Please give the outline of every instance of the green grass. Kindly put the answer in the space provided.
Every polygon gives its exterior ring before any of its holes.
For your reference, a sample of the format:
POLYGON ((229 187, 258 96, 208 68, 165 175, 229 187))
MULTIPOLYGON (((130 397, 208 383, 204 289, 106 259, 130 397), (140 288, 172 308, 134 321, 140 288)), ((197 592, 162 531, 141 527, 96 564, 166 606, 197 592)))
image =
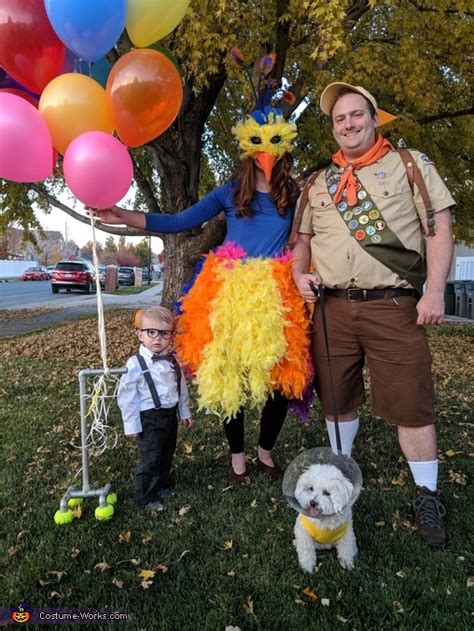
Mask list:
POLYGON ((147 283, 141 286, 126 286, 120 285, 118 290, 115 293, 115 295, 122 295, 137 294, 147 290, 157 285, 153 281, 149 287, 147 283))
MULTIPOLYGON (((472 498, 468 484, 472 475, 468 441, 474 387, 466 359, 474 338, 474 327, 454 325, 431 332, 439 418, 440 481, 448 514, 449 547, 443 552, 431 552, 413 533, 407 516, 413 490, 400 455, 393 429, 374 419, 366 405, 354 454, 364 475, 364 487, 353 514, 360 553, 353 572, 342 571, 332 551, 321 556, 318 570, 313 576, 300 571, 292 543, 292 529, 296 514, 284 503, 280 486, 255 473, 249 486, 229 489, 225 480, 228 456, 222 428, 215 418, 199 414, 192 430, 181 428, 175 463, 177 495, 167 502, 165 512, 149 515, 136 509, 133 500, 133 473, 137 458, 134 443, 121 437, 116 447, 90 462, 91 484, 96 487, 110 481, 119 498, 114 519, 104 524, 94 519, 95 499, 86 499, 82 516, 69 526, 57 527, 52 520, 62 495, 71 483, 81 484, 74 476, 80 466, 80 453, 70 444, 79 431, 78 370, 84 367, 62 357, 34 359, 17 356, 4 362, 1 389, 4 399, 0 421, 2 477, 0 489, 0 607, 12 607, 25 600, 33 607, 106 607, 130 613, 129 625, 115 623, 113 628, 175 630, 224 630, 229 624, 244 629, 281 630, 462 630, 472 628, 468 600, 472 498), (144 569, 157 572, 145 590, 138 575, 144 569), (96 567, 105 562, 110 568, 96 567)), ((280 463, 286 465, 299 451, 326 443, 317 406, 310 423, 303 426, 289 416, 274 453, 280 463)), ((254 417, 246 425, 248 453, 254 457, 258 431, 254 417)), ((115 410, 111 424, 120 429, 120 418, 115 410)), ((34 347, 36 334, 28 337, 34 347)))

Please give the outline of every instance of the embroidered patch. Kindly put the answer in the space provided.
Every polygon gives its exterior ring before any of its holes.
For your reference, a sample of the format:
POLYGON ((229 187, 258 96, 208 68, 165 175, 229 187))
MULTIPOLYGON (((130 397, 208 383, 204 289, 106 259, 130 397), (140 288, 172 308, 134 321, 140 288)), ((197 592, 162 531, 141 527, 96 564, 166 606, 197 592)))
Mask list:
POLYGON ((365 234, 364 230, 358 230, 354 235, 357 240, 362 240, 365 238, 365 234))
POLYGON ((361 215, 359 219, 359 222, 363 225, 367 224, 369 222, 369 218, 368 215, 361 215))
POLYGON ((371 239, 372 243, 377 244, 381 243, 382 239, 382 237, 378 234, 376 234, 371 237, 371 239))
POLYGON ((376 209, 372 209, 369 213, 369 218, 372 220, 378 219, 380 215, 379 211, 376 209))
POLYGON ((358 221, 355 219, 351 219, 353 220, 349 221, 348 226, 350 230, 354 230, 356 229, 358 225, 358 221))

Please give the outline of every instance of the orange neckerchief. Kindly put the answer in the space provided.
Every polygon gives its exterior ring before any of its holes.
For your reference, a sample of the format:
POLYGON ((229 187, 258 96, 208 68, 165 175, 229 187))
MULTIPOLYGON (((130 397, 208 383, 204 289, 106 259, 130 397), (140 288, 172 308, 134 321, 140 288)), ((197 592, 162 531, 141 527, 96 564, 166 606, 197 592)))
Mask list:
POLYGON ((336 205, 342 198, 342 194, 345 189, 347 190, 347 200, 350 206, 354 206, 357 201, 357 194, 356 181, 354 177, 353 171, 358 168, 367 166, 372 164, 385 155, 389 151, 394 149, 393 145, 387 140, 377 133, 375 143, 371 149, 360 157, 350 162, 347 161, 341 149, 331 157, 333 162, 345 169, 334 197, 336 205))

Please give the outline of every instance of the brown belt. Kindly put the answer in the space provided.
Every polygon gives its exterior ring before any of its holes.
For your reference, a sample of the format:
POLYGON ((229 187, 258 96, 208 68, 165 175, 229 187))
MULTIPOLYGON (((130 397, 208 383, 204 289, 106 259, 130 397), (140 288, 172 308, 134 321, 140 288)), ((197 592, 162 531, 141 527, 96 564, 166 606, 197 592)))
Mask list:
POLYGON ((360 289, 356 288, 346 289, 333 289, 325 288, 325 295, 343 299, 345 299, 352 302, 387 299, 393 298, 399 296, 416 296, 416 290, 412 289, 395 288, 387 289, 360 289))

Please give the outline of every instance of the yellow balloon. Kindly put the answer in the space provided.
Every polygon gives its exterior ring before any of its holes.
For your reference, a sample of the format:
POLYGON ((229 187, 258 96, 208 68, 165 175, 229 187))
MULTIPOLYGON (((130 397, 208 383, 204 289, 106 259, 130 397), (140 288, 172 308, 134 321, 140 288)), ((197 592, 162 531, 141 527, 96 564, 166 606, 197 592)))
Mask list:
POLYGON ((50 82, 42 92, 38 107, 49 128, 52 138, 54 148, 63 155, 72 140, 83 133, 90 131, 101 131, 112 134, 113 128, 112 113, 106 97, 105 89, 93 79, 85 75, 74 73, 67 73, 57 77, 50 82))
POLYGON ((134 45, 138 47, 146 47, 168 35, 179 24, 183 18, 191 0, 128 0, 128 9, 126 27, 129 36, 134 45))

